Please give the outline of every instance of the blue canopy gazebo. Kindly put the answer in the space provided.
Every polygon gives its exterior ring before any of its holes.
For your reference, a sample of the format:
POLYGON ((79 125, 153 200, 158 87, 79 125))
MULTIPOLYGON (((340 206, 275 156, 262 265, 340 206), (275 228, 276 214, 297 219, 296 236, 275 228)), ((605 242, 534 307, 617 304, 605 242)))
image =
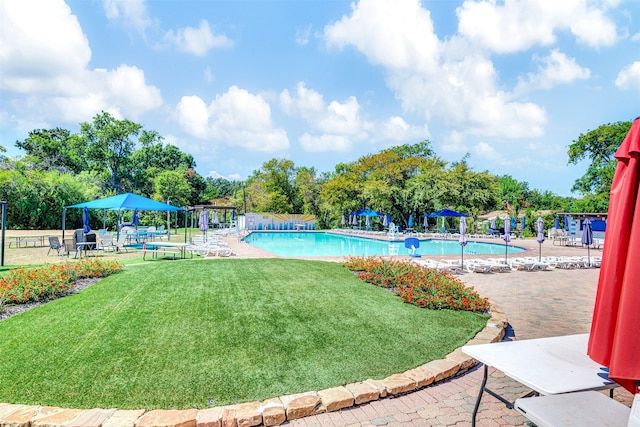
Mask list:
POLYGON ((443 209, 429 214, 424 215, 429 218, 446 217, 467 217, 470 215, 459 212, 448 209, 443 209))
MULTIPOLYGON (((113 210, 117 210, 118 214, 118 225, 120 222, 120 214, 122 210, 131 210, 164 211, 168 212, 173 211, 184 211, 184 209, 179 207, 174 206, 131 193, 125 193, 114 196, 67 206, 63 208, 62 225, 62 237, 64 241, 66 214, 66 209, 71 208, 113 210)), ((186 215, 185 217, 185 231, 186 229, 186 215)), ((186 230, 185 232, 185 242, 186 240, 186 230)))

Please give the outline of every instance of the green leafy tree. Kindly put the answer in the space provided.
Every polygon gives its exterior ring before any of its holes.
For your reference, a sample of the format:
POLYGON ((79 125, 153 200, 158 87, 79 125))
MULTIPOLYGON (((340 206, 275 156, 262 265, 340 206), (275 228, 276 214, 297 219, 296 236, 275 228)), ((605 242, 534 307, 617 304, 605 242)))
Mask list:
POLYGON ((192 190, 186 175, 184 172, 174 171, 163 171, 156 176, 154 180, 154 199, 168 203, 174 206, 186 206, 189 204, 192 190))
MULTIPOLYGON (((296 170, 294 164, 291 160, 283 159, 271 159, 263 164, 261 168, 253 173, 251 177, 247 180, 247 185, 245 189, 246 194, 248 210, 257 211, 281 213, 292 213, 300 211, 301 206, 296 206, 295 177, 296 170)), ((245 196, 238 193, 243 189, 238 189, 234 199, 236 204, 240 198, 245 196)))
POLYGON ((69 130, 58 128, 53 129, 37 129, 29 132, 28 137, 23 141, 16 141, 15 146, 26 151, 28 161, 34 163, 38 169, 49 170, 70 171, 74 173, 79 173, 88 167, 85 155, 87 150, 87 145, 85 141, 76 134, 71 134, 69 130))
POLYGON ((140 133, 141 125, 125 119, 121 120, 116 119, 105 111, 95 116, 92 123, 81 123, 81 134, 88 145, 87 155, 96 170, 107 169, 110 175, 110 188, 117 193, 120 191, 120 180, 130 163, 130 157, 135 148, 135 142, 132 138, 140 133))
POLYGON ((568 164, 577 164, 585 159, 591 162, 585 174, 575 181, 572 191, 576 191, 587 197, 586 205, 593 211, 605 212, 608 208, 611 185, 617 162, 613 156, 623 141, 631 126, 631 121, 603 125, 594 130, 589 131, 585 134, 581 134, 569 147, 568 153, 569 157, 568 164))

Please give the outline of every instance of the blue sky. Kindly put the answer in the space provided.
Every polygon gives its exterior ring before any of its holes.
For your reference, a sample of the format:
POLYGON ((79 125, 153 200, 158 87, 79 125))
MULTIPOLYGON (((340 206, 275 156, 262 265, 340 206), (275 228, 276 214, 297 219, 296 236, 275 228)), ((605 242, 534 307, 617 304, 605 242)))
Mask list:
POLYGON ((160 132, 167 142, 194 156, 200 175, 243 180, 270 158, 288 158, 298 166, 312 166, 321 172, 393 145, 430 140, 439 157, 456 162, 469 152, 469 162, 476 170, 511 175, 535 188, 569 196, 573 181, 584 173, 586 165, 567 165, 567 148, 579 135, 607 123, 633 119, 640 114, 640 2, 636 0, 521 0, 499 1, 333 0, 181 1, 107 0, 0 0, 0 142, 13 157, 23 154, 13 146, 33 129, 63 127, 77 133, 80 124, 103 110, 160 132))

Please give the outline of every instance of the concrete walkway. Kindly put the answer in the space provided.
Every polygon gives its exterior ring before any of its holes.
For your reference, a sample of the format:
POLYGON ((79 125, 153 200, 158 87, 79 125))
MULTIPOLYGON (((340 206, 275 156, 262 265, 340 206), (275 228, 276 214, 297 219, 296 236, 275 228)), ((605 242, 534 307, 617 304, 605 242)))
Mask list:
MULTIPOLYGON (((510 322, 510 327, 507 339, 529 339, 589 332, 599 273, 600 269, 585 269, 569 270, 557 269, 553 271, 522 271, 492 274, 470 273, 459 275, 460 279, 503 308, 510 322)), ((477 367, 465 374, 447 381, 399 397, 383 399, 348 409, 296 420, 285 424, 293 426, 349 426, 354 427, 379 426, 471 426, 471 416, 482 378, 482 369, 477 367)), ((517 412, 506 408, 501 402, 484 394, 476 422, 479 427, 498 426, 522 426, 528 421, 517 412)), ((531 390, 504 376, 501 372, 490 369, 489 386, 512 401, 531 390)), ((557 246, 548 241, 542 246, 543 256, 586 256, 586 248, 557 246)), ((231 237, 230 241, 238 257, 263 257, 269 255, 231 237)), ((513 241, 512 244, 527 248, 526 256, 537 256, 539 247, 535 239, 513 241)), ((617 389, 615 398, 630 406, 632 396, 625 391, 617 389)), ((601 256, 601 250, 592 250, 590 255, 601 256)), ((500 243, 499 239, 486 241, 500 243)))

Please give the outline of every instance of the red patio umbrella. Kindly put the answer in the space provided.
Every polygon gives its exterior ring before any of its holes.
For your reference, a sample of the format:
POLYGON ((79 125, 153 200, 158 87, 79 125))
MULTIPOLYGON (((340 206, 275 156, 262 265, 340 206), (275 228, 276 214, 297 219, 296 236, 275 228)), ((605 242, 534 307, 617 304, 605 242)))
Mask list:
POLYGON ((637 393, 638 387, 636 381, 640 380, 640 270, 638 264, 640 254, 640 117, 635 120, 622 144, 614 156, 618 162, 611 189, 606 231, 606 242, 604 248, 588 348, 588 354, 594 361, 608 367, 610 377, 633 393, 637 393))

